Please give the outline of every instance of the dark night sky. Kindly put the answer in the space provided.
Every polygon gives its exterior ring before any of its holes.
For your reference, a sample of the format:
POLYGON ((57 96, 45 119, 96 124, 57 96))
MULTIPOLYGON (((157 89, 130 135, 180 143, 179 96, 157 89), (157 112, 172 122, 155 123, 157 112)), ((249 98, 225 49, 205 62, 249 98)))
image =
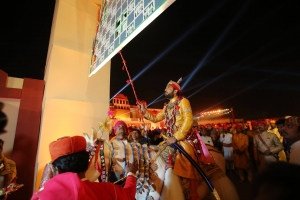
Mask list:
MULTIPOLYGON (((225 1, 215 0, 209 1, 189 0, 177 0, 124 48, 122 52, 125 59, 139 99, 144 100, 149 104, 163 93, 166 85, 169 80, 177 81, 182 76, 183 95, 190 99, 194 114, 206 110, 234 108, 236 118, 252 119, 284 116, 289 115, 300 115, 300 94, 300 30, 299 1, 294 0, 288 1, 229 0, 225 1)), ((1 34, 1 68, 11 76, 43 79, 53 11, 54 1, 45 0, 41 2, 22 2, 18 4, 12 2, 5 11, 1 34)), ((123 88, 128 78, 126 72, 122 70, 121 56, 117 55, 112 58, 110 91, 112 97, 123 88)), ((122 93, 129 98, 130 104, 134 104, 135 100, 131 87, 127 87, 122 93)), ((149 107, 162 108, 165 98, 149 107)))

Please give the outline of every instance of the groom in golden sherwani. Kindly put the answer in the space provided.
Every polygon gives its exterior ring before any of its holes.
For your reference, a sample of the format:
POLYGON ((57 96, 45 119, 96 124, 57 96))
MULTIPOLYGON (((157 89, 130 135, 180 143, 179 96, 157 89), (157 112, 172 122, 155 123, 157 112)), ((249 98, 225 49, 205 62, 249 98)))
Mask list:
MULTIPOLYGON (((166 105, 165 103, 163 110, 155 116, 148 112, 146 108, 140 102, 139 105, 145 118, 155 123, 160 121, 165 120, 165 125, 167 128, 167 138, 166 142, 170 145, 176 142, 178 142, 191 157, 197 162, 197 159, 193 147, 187 142, 184 140, 190 135, 193 122, 193 116, 192 111, 189 100, 182 96, 180 96, 181 90, 180 84, 171 80, 167 85, 165 89, 165 97, 170 100, 166 105)), ((190 199, 198 199, 197 188, 197 180, 200 178, 196 170, 185 156, 177 152, 174 164, 174 174, 189 179, 190 185, 190 199)))

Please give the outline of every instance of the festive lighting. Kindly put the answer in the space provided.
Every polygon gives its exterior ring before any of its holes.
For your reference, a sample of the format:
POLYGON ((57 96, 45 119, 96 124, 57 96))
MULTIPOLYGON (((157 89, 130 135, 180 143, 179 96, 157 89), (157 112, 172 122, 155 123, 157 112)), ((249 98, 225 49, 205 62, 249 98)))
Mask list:
POLYGON ((230 30, 238 20, 244 11, 248 6, 249 3, 246 3, 242 8, 237 14, 233 20, 232 21, 221 34, 219 37, 212 46, 199 63, 195 69, 191 74, 188 79, 182 86, 182 88, 186 88, 185 87, 190 81, 193 77, 207 62, 212 53, 219 45, 227 35, 228 34, 230 30))
POLYGON ((234 110, 230 109, 219 109, 217 110, 202 112, 198 114, 198 118, 201 118, 209 116, 210 117, 216 117, 220 115, 223 115, 231 113, 234 110))

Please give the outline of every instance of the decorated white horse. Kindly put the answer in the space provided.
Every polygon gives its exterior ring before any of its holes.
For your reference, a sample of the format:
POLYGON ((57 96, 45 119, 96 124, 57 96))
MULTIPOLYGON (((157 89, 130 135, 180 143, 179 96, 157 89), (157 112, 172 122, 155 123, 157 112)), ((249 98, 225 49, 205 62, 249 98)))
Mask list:
MULTIPOLYGON (((101 135, 109 133, 109 127, 107 119, 105 123, 101 124, 98 131, 93 129, 91 136, 85 133, 84 136, 87 142, 87 146, 91 153, 89 169, 86 172, 86 177, 91 181, 96 181, 97 179, 102 182, 116 182, 121 183, 124 178, 127 161, 131 163, 137 161, 139 165, 139 169, 138 171, 136 199, 185 199, 184 191, 189 189, 188 182, 174 174, 172 168, 166 168, 167 155, 162 154, 162 150, 166 148, 172 149, 165 143, 155 146, 140 145, 139 143, 131 143, 121 140, 117 140, 109 141, 101 139, 101 135)), ((234 186, 225 174, 225 161, 221 153, 212 146, 207 145, 207 148, 215 160, 215 164, 211 165, 201 165, 201 168, 205 168, 207 175, 217 191, 221 199, 225 199, 238 200, 239 198, 234 186)), ((203 180, 199 180, 198 193, 200 199, 214 199, 214 197, 203 180)))

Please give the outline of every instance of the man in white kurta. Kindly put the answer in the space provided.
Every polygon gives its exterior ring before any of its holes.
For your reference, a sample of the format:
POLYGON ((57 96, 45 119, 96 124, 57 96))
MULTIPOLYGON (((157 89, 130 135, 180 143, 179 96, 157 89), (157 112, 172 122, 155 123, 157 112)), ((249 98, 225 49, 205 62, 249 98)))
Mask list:
POLYGON ((288 140, 288 141, 291 145, 290 152, 290 158, 289 162, 293 164, 297 164, 300 165, 300 118, 298 117, 290 117, 286 119, 284 128, 283 126, 282 129, 282 134, 284 138, 288 140))
POLYGON ((212 139, 208 134, 208 130, 206 129, 204 129, 201 133, 201 137, 203 141, 205 144, 210 144, 208 145, 214 146, 212 139))
POLYGON ((255 135, 254 136, 253 141, 254 151, 254 155, 256 163, 258 166, 258 170, 261 171, 265 168, 268 163, 273 162, 277 162, 278 160, 278 153, 282 150, 284 149, 282 144, 279 139, 275 134, 271 133, 266 130, 267 128, 266 123, 263 121, 258 121, 257 123, 259 132, 255 135), (260 135, 261 139, 259 137, 260 135))
POLYGON ((224 158, 226 162, 226 169, 230 171, 232 171, 234 168, 234 159, 232 143, 232 135, 229 131, 227 126, 223 126, 225 127, 220 128, 222 127, 219 128, 220 134, 220 142, 222 142, 223 146, 223 152, 224 158))

